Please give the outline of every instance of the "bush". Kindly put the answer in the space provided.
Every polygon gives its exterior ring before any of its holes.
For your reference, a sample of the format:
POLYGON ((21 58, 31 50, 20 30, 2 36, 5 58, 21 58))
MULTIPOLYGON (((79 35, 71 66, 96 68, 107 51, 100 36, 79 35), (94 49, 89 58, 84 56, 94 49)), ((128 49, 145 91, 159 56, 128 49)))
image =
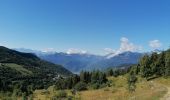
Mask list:
POLYGON ((100 88, 100 84, 98 83, 93 83, 92 85, 91 83, 91 88, 94 89, 99 89, 100 88))
POLYGON ((28 99, 25 92, 22 94, 22 100, 28 100, 28 99))
POLYGON ((73 96, 69 96, 68 95, 67 100, 73 100, 75 98, 73 96))
POLYGON ((105 84, 109 87, 114 86, 113 81, 110 80, 105 84))
POLYGON ((64 91, 62 90, 58 92, 57 97, 60 98, 66 98, 67 97, 67 93, 64 91))
POLYGON ((83 82, 80 82, 76 84, 75 87, 76 90, 79 91, 87 90, 87 84, 83 82))
POLYGON ((57 100, 62 98, 66 98, 67 97, 67 93, 65 91, 61 90, 59 91, 57 91, 59 92, 50 99, 53 100, 57 100))
POLYGON ((47 90, 43 91, 42 90, 41 95, 49 95, 51 93, 47 90))
POLYGON ((105 88, 104 91, 110 91, 109 88, 105 88))
POLYGON ((134 92, 136 88, 137 77, 135 75, 133 71, 132 71, 129 76, 128 79, 128 88, 130 92, 134 92))

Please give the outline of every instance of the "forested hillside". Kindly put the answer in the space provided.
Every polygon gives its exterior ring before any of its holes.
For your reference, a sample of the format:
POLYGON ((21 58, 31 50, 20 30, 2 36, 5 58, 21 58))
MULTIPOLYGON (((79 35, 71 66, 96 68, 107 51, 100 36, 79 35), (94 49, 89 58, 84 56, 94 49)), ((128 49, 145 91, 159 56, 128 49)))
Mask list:
POLYGON ((42 89, 47 88, 54 83, 56 78, 60 76, 65 77, 72 74, 71 72, 62 67, 63 66, 53 64, 42 60, 35 56, 35 55, 27 53, 21 53, 4 47, 0 47, 0 91, 6 95, 6 92, 8 96, 13 95, 20 96, 24 94, 24 95, 28 95, 32 93, 35 89, 42 89))
MULTIPOLYGON (((102 72, 97 70, 91 72, 83 71, 78 75, 77 75, 63 79, 58 80, 54 86, 53 89, 55 91, 51 92, 49 89, 49 93, 50 97, 46 99, 52 98, 55 100, 66 98, 77 99, 89 100, 93 100, 94 98, 97 100, 109 100, 107 99, 124 100, 134 99, 141 100, 158 100, 167 92, 166 88, 168 87, 164 84, 164 80, 169 86, 170 66, 170 48, 169 50, 158 53, 155 52, 151 54, 146 55, 142 57, 138 65, 131 65, 131 67, 124 68, 118 69, 113 69, 112 67, 107 70, 102 72), (159 83, 163 81, 163 84, 159 83), (71 96, 69 92, 69 90, 71 92, 71 96)), ((35 94, 38 95, 40 94, 35 94)))
POLYGON ((169 78, 170 76, 170 49, 166 50, 168 51, 162 51, 162 52, 158 54, 159 53, 154 52, 150 55, 146 55, 143 57, 141 59, 138 65, 132 66, 129 73, 128 82, 129 87, 128 87, 130 91, 135 91, 136 85, 135 85, 138 79, 137 77, 141 77, 147 80, 148 81, 162 77, 165 78, 169 78))
POLYGON ((140 75, 145 78, 149 80, 150 79, 151 79, 163 76, 165 77, 170 76, 170 49, 166 50, 168 51, 164 51, 160 53, 159 54, 155 52, 150 55, 146 55, 142 58, 137 66, 132 67, 133 69, 132 71, 136 72, 135 73, 135 74, 140 75))
POLYGON ((169 82, 170 70, 170 49, 167 50, 160 53, 155 52, 149 55, 145 55, 141 58, 139 63, 135 65, 122 65, 121 69, 113 67, 109 67, 109 69, 101 71, 95 70, 90 72, 86 71, 81 71, 79 75, 74 75, 70 72, 61 66, 46 62, 40 59, 34 55, 26 53, 22 53, 2 47, 0 49, 0 99, 13 99, 13 98, 17 99, 23 97, 25 100, 30 99, 34 99, 51 100, 70 99, 70 100, 79 99, 78 100, 82 98, 88 100, 94 97, 96 99, 115 98, 119 98, 115 100, 123 100, 131 97, 132 95, 139 99, 144 95, 146 100, 157 99, 163 96, 166 92, 165 85, 160 84, 159 82, 165 81, 169 82), (150 92, 155 91, 150 95, 146 95, 152 93, 150 92), (100 94, 100 97, 97 95, 100 94))

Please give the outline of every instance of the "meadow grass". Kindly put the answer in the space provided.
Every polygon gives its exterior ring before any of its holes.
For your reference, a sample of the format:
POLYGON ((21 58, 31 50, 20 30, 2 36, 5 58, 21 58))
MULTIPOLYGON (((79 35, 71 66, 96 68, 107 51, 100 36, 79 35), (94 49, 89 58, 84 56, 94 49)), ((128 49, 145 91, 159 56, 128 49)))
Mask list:
MULTIPOLYGON (((66 90, 66 91, 70 97, 71 96, 75 98, 72 100, 158 100, 164 96, 166 94, 167 90, 162 84, 165 83, 170 86, 170 79, 167 79, 161 78, 150 81, 146 81, 145 79, 139 77, 138 80, 138 82, 136 84, 136 88, 135 92, 129 92, 127 88, 127 75, 123 75, 125 76, 113 77, 109 77, 108 79, 112 81, 112 86, 110 87, 106 87, 101 89, 95 90, 88 90, 80 92, 79 91, 75 97, 72 95, 70 90, 66 90)), ((51 87, 47 90, 36 90, 34 93, 34 100, 48 100, 57 93, 57 91, 53 91, 53 87, 51 87), (49 93, 47 94, 42 94, 46 92, 43 91, 49 91, 49 93)))
POLYGON ((16 70, 17 71, 21 73, 23 74, 21 75, 29 75, 33 73, 22 66, 17 64, 11 63, 4 63, 5 68, 6 67, 9 67, 16 70))

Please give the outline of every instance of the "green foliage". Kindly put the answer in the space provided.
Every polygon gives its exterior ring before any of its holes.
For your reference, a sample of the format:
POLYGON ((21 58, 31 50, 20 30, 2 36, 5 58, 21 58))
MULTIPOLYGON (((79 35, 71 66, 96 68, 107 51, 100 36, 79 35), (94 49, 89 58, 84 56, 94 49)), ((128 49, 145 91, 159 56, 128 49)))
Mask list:
POLYGON ((109 69, 107 72, 107 76, 113 76, 114 72, 113 73, 113 69, 109 69))
POLYGON ((76 84, 74 88, 75 90, 80 91, 87 90, 87 84, 83 82, 80 82, 76 84))
POLYGON ((80 77, 77 75, 73 75, 73 76, 65 78, 61 78, 56 81, 54 88, 56 90, 70 89, 72 89, 79 81, 80 83, 80 77))
POLYGON ((63 98, 67 97, 67 95, 66 91, 60 90, 59 92, 58 90, 57 97, 59 98, 63 98))
POLYGON ((146 77, 147 78, 151 76, 152 74, 152 68, 150 66, 150 62, 149 57, 150 56, 146 55, 140 60, 141 72, 143 73, 141 73, 143 77, 146 77))
POLYGON ((86 71, 81 71, 80 74, 80 81, 87 83, 91 82, 91 73, 86 71))
POLYGON ((58 75, 63 76, 73 75, 70 72, 61 66, 50 63, 42 60, 35 56, 34 54, 17 52, 18 51, 13 50, 0 46, 0 91, 7 93, 12 93, 9 95, 14 97, 21 96, 22 96, 23 93, 27 96, 31 94, 32 94, 35 89, 43 89, 47 88, 55 83, 55 80, 58 75))
POLYGON ((166 76, 170 76, 170 49, 166 52, 165 59, 165 74, 166 76))
POLYGON ((140 74, 140 75, 148 80, 159 77, 164 76, 170 76, 170 49, 166 51, 163 51, 163 52, 159 54, 156 53, 152 53, 150 56, 146 55, 142 58, 141 58, 140 62, 137 66, 133 66, 131 69, 132 72, 132 69, 135 73, 136 74, 140 74))
POLYGON ((93 89, 99 89, 100 88, 100 84, 98 83, 94 83, 89 86, 93 89))
POLYGON ((56 83, 55 84, 54 89, 57 90, 69 89, 68 85, 70 85, 66 79, 58 79, 56 83))
POLYGON ((30 95, 29 100, 33 100, 33 95, 30 95))
POLYGON ((54 89, 57 90, 69 89, 73 89, 75 87, 79 84, 82 83, 89 84, 91 84, 89 85, 93 87, 98 86, 97 88, 100 88, 106 85, 103 85, 108 81, 106 77, 106 74, 104 72, 98 71, 89 72, 85 71, 82 71, 80 74, 80 76, 76 75, 71 76, 66 78, 58 79, 55 84, 54 89))
POLYGON ((113 70, 113 76, 116 77, 122 75, 123 75, 129 72, 129 70, 131 67, 129 69, 129 67, 125 69, 117 69, 113 70))
POLYGON ((157 60, 155 70, 154 71, 157 76, 165 76, 165 72, 166 68, 165 63, 165 52, 163 51, 159 56, 157 60))
POLYGON ((58 100, 65 99, 67 96, 67 92, 62 90, 59 90, 61 91, 57 91, 59 92, 50 99, 52 100, 58 100))
POLYGON ((91 83, 99 83, 100 84, 108 82, 107 81, 106 74, 102 72, 98 71, 93 71, 91 74, 91 83))
POLYGON ((50 63, 42 60, 35 56, 34 54, 26 53, 16 52, 18 51, 13 50, 0 46, 0 63, 11 63, 15 64, 20 65, 26 69, 30 71, 34 74, 42 75, 55 74, 55 75, 58 74, 69 75, 72 73, 70 72, 61 66, 50 63))
POLYGON ((134 72, 132 72, 134 71, 130 72, 130 74, 128 78, 128 89, 130 92, 134 92, 136 88, 136 85, 135 84, 137 80, 137 77, 136 77, 134 72))
POLYGON ((22 100, 28 100, 27 95, 26 97, 26 93, 23 93, 22 96, 22 100))

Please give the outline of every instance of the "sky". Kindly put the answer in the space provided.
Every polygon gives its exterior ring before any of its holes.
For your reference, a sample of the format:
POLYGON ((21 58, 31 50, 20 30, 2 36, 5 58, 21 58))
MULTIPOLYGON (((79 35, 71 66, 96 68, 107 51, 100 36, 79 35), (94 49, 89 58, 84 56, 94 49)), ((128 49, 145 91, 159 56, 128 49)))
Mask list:
POLYGON ((102 54, 115 53, 115 54, 126 51, 134 51, 143 52, 150 51, 155 49, 159 49, 164 50, 169 48, 170 44, 170 0, 0 0, 0 45, 5 46, 11 48, 25 48, 44 51, 52 51, 72 53, 83 53, 102 54))

